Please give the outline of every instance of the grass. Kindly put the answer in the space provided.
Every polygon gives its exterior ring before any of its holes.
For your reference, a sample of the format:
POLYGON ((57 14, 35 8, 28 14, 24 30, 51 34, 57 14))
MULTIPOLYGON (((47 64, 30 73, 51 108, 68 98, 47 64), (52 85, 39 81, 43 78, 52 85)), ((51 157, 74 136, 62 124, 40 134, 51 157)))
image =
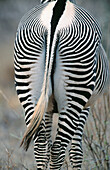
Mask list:
MULTIPOLYGON (((99 98, 95 104, 91 109, 91 112, 88 120, 86 124, 85 130, 83 138, 84 144, 86 149, 85 154, 89 159, 90 160, 89 165, 92 169, 103 170, 109 170, 110 168, 110 136, 109 132, 110 126, 110 88, 109 88, 106 94, 99 98)), ((87 159, 85 155, 85 164, 87 159)))

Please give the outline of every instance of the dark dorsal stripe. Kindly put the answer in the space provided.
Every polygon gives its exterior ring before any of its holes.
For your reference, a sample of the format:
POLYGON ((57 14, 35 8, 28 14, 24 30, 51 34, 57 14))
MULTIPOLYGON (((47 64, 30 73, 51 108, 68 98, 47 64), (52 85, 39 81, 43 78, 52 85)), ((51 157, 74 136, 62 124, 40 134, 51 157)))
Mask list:
MULTIPOLYGON (((49 53, 49 57, 48 68, 49 66, 51 54, 51 50, 53 41, 56 28, 61 17, 65 9, 66 4, 66 0, 58 0, 55 5, 53 9, 53 13, 51 21, 51 25, 50 40, 49 53)), ((54 83, 53 76, 56 63, 56 52, 54 53, 53 64, 51 72, 51 77, 52 89, 52 93, 54 90, 54 83)), ((54 51, 56 51, 57 47, 58 39, 57 39, 55 44, 54 51)))
MULTIPOLYGON (((50 63, 51 53, 53 41, 56 28, 61 17, 65 9, 66 3, 67 0, 57 0, 57 1, 53 9, 53 13, 51 21, 51 23, 50 27, 51 27, 50 31, 50 35, 49 39, 50 37, 49 52, 49 56, 47 68, 48 68, 47 72, 46 77, 48 76, 49 67, 50 63)), ((51 74, 52 90, 53 92, 54 90, 53 75, 54 74, 55 64, 56 59, 56 55, 54 52, 53 64, 52 67, 51 74)), ((58 39, 57 39, 55 44, 54 51, 55 53, 55 51, 57 47, 57 45, 58 39)))
POLYGON ((59 20, 61 17, 65 9, 66 3, 67 0, 58 0, 55 5, 53 9, 53 13, 51 21, 51 26, 50 41, 49 56, 49 60, 48 67, 49 67, 51 52, 51 50, 53 41, 55 30, 59 21, 59 20))

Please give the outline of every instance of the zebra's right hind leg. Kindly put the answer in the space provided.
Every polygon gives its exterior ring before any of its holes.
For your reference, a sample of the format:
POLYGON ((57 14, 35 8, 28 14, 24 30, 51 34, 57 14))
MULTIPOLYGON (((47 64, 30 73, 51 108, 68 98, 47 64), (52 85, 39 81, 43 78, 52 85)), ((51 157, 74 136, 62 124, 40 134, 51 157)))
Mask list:
POLYGON ((38 130, 35 135, 34 138, 34 153, 37 165, 37 169, 39 170, 43 170, 47 169, 50 157, 50 151, 52 143, 51 138, 52 123, 53 113, 53 101, 51 96, 50 98, 47 111, 44 116, 38 130))
POLYGON ((71 164, 74 170, 75 169, 80 170, 81 168, 83 157, 82 142, 82 137, 85 123, 87 119, 89 112, 90 108, 88 108, 90 107, 86 108, 82 110, 80 118, 78 127, 73 137, 71 145, 69 152, 69 156, 71 164))
POLYGON ((52 143, 51 141, 51 137, 52 121, 52 116, 53 116, 52 112, 48 112, 50 113, 45 113, 45 119, 42 120, 42 123, 41 123, 37 133, 35 134, 34 139, 34 153, 37 165, 37 169, 41 170, 45 170, 47 169, 50 157, 50 151, 52 143))
POLYGON ((35 158, 37 165, 37 169, 40 170, 45 170, 47 167, 47 143, 46 134, 45 125, 44 118, 41 123, 39 128, 34 137, 34 152, 35 158))

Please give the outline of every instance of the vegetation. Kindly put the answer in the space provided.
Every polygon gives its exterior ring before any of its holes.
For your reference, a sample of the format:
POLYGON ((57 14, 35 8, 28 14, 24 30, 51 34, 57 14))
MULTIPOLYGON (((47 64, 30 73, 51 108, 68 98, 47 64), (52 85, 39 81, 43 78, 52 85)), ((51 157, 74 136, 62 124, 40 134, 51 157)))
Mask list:
POLYGON ((85 157, 85 163, 87 163, 90 168, 91 166, 91 169, 104 170, 109 170, 110 168, 110 135, 109 131, 110 127, 110 89, 109 89, 106 94, 99 98, 95 105, 91 108, 91 111, 90 116, 86 124, 85 130, 83 138, 85 146, 85 155, 87 154, 87 158, 85 157))

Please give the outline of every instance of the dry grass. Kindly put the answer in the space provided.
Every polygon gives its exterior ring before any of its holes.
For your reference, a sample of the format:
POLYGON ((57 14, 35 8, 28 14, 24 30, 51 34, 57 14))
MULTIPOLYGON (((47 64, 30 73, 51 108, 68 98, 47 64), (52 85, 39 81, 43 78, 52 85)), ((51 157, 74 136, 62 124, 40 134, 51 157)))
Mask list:
POLYGON ((110 135, 109 131, 110 127, 110 89, 108 89, 107 93, 100 97, 95 104, 91 109, 91 112, 88 120, 86 124, 84 136, 83 138, 85 146, 85 165, 88 161, 90 169, 105 170, 109 170, 110 168, 110 135))

